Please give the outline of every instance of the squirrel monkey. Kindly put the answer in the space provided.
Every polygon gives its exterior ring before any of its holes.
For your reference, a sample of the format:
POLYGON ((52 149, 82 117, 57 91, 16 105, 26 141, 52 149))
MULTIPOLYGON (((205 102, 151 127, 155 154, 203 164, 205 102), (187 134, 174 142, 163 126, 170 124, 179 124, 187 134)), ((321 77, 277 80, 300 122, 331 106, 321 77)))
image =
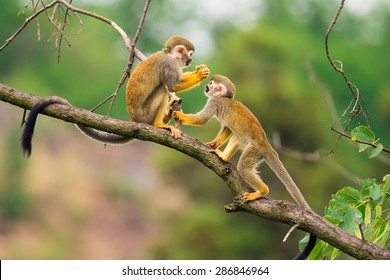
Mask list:
MULTIPOLYGON (((300 191, 279 159, 278 155, 267 140, 266 135, 259 121, 251 112, 248 108, 241 103, 233 99, 236 91, 235 85, 226 77, 219 75, 214 75, 206 86, 205 91, 208 100, 204 108, 196 114, 185 114, 179 111, 173 112, 173 118, 177 119, 185 125, 193 125, 197 126, 204 125, 213 115, 221 124, 221 130, 212 142, 207 143, 220 158, 224 161, 228 161, 237 150, 241 148, 242 152, 237 165, 237 170, 247 183, 256 190, 252 193, 245 192, 243 196, 246 202, 255 200, 264 196, 269 192, 269 188, 262 180, 256 172, 256 168, 264 159, 270 167, 283 183, 291 195, 299 206, 306 210, 311 210, 300 191), (223 152, 219 148, 230 136, 230 138, 223 152)), ((297 259, 304 259, 309 255, 315 244, 316 237, 311 235, 308 245, 302 253, 295 258, 297 259)))
MULTIPOLYGON (((132 121, 144 123, 159 127, 165 128, 170 130, 172 135, 176 138, 180 137, 181 131, 172 126, 167 124, 172 117, 172 104, 179 99, 174 96, 169 103, 168 101, 170 91, 175 93, 185 91, 196 86, 209 75, 210 71, 207 66, 202 64, 197 70, 183 73, 183 68, 189 65, 192 61, 192 56, 195 49, 194 45, 185 38, 177 36, 172 36, 167 41, 164 48, 140 63, 131 74, 126 86, 126 107, 132 121)), ((69 105, 69 102, 58 97, 48 97, 43 99, 33 106, 25 125, 21 139, 23 152, 29 156, 31 153, 31 144, 35 123, 37 116, 45 107, 55 103, 69 105)), ((97 130, 80 125, 76 125, 81 131, 92 139, 106 143, 119 144, 130 142, 133 138, 97 130)))

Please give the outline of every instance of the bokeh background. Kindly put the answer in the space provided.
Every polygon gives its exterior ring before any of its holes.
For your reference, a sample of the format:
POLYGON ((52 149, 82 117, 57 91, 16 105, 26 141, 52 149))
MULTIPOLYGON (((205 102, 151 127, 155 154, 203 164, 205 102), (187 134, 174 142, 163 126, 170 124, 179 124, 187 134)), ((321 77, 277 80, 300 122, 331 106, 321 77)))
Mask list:
MULTIPOLYGON (((222 180, 195 160, 163 146, 139 141, 123 146, 105 146, 80 134, 73 125, 43 116, 38 119, 31 159, 23 158, 19 144, 22 110, 0 101, 0 259, 289 259, 298 252, 298 242, 304 234, 296 230, 285 244, 281 241, 290 227, 244 213, 225 214, 223 206, 233 200, 222 180)), ((343 80, 331 67, 325 56, 324 36, 340 1, 303 0, 191 1, 152 1, 137 47, 147 56, 159 50, 170 35, 180 35, 188 38, 196 44, 193 66, 206 62, 213 74, 219 73, 230 77, 238 89, 236 98, 246 104, 260 120, 270 139, 279 134, 283 145, 293 150, 293 154, 280 151, 280 157, 316 213, 322 214, 332 194, 346 185, 357 186, 360 179, 371 177, 380 180, 389 170, 389 157, 368 160, 366 154, 359 154, 355 146, 345 140, 338 142, 333 158, 327 155, 337 142, 337 135, 328 129, 333 122, 332 111, 340 116, 352 99, 343 80), (319 152, 320 158, 315 161, 301 160, 302 153, 319 152)), ((121 38, 109 25, 84 16, 72 16, 66 34, 73 46, 62 45, 60 64, 56 60, 55 38, 51 38, 52 28, 43 14, 39 19, 41 39, 37 41, 37 24, 32 22, 0 55, 0 82, 39 96, 57 95, 65 98, 76 106, 90 109, 114 91, 129 56, 121 38)), ((354 84, 359 87, 368 108, 372 128, 385 147, 390 147, 390 55, 390 0, 349 0, 329 40, 333 59, 342 60, 345 70, 354 84)), ((132 37, 135 32, 144 5, 143 1, 112 0, 108 1, 76 0, 73 5, 110 17, 132 37)), ((6 0, 0 4, 0 42, 10 37, 31 13, 31 9, 25 9, 25 13, 17 16, 26 1, 6 0)), ((203 85, 182 94, 184 112, 199 111, 206 101, 203 91, 203 85)), ((291 200, 283 186, 264 164, 261 169, 262 177, 271 187, 270 198, 291 200)), ((220 125, 214 120, 201 128, 184 127, 184 132, 203 141, 212 140, 220 125)), ((124 87, 121 88, 111 116, 126 120, 124 87)), ((99 112, 107 114, 107 106, 99 112)))

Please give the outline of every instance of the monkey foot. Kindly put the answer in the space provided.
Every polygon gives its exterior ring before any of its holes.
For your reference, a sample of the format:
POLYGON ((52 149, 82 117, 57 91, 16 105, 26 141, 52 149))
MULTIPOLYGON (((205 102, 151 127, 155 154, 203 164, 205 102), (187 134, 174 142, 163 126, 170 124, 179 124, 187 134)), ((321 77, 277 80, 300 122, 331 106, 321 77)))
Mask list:
POLYGON ((221 144, 218 142, 214 142, 214 141, 212 142, 207 142, 206 145, 207 145, 214 150, 218 148, 221 144))
POLYGON ((228 161, 225 157, 224 159, 222 152, 218 149, 211 149, 213 150, 209 150, 209 152, 216 154, 222 161, 226 162, 228 161))
POLYGON ((252 193, 245 192, 243 195, 245 203, 246 202, 252 201, 260 198, 264 196, 265 194, 261 193, 263 192, 257 191, 252 193))
POLYGON ((169 129, 171 130, 171 135, 175 138, 180 138, 182 133, 180 130, 174 127, 170 127, 169 129))
POLYGON ((171 131, 171 135, 175 138, 180 138, 182 133, 180 130, 170 125, 164 124, 154 124, 154 126, 162 128, 169 129, 171 131))

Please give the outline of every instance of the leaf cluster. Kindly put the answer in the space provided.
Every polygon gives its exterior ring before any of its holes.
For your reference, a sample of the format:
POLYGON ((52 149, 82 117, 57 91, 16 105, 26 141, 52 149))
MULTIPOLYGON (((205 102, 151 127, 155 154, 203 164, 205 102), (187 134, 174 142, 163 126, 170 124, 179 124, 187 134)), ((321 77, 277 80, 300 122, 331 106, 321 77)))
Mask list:
MULTIPOLYGON (((369 179, 362 181, 360 190, 349 186, 345 187, 336 193, 330 201, 328 206, 325 210, 325 219, 344 230, 360 238, 374 243, 383 248, 390 249, 390 213, 389 209, 390 185, 390 173, 383 177, 383 182, 378 184, 375 179, 369 179)), ((325 257, 327 258, 334 259, 341 254, 341 251, 322 241, 317 244, 309 258, 316 259, 325 257)))

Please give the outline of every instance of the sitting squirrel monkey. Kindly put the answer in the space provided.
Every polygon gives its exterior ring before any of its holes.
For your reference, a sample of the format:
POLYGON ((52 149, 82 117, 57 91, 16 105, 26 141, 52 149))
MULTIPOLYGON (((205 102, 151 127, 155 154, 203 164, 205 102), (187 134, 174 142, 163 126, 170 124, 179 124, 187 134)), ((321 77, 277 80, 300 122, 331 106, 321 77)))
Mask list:
MULTIPOLYGON (((179 99, 173 98, 168 102, 170 92, 176 93, 188 90, 196 86, 209 75, 210 71, 207 66, 202 64, 197 70, 183 73, 183 68, 187 66, 192 62, 192 58, 195 48, 193 44, 185 38, 177 36, 172 36, 167 41, 164 48, 140 63, 131 74, 126 87, 126 107, 132 121, 136 122, 140 122, 163 128, 169 129, 172 135, 176 138, 180 137, 181 133, 177 128, 167 124, 172 117, 172 104, 179 99)), ((64 99, 57 97, 48 97, 41 100, 33 106, 25 124, 21 140, 23 152, 28 156, 31 154, 32 138, 37 115, 47 106, 54 104, 60 104, 69 105, 69 102, 64 99)), ((81 131, 92 139, 106 143, 119 144, 130 142, 133 138, 97 130, 80 125, 76 125, 81 131)))
MULTIPOLYGON (((262 180, 256 172, 256 167, 264 160, 283 183, 298 205, 305 210, 311 210, 300 191, 279 159, 278 155, 268 141, 265 133, 259 121, 251 112, 248 108, 241 103, 233 99, 236 91, 235 85, 226 77, 219 75, 214 75, 206 86, 205 91, 208 100, 204 108, 196 114, 185 114, 179 111, 173 112, 173 118, 177 119, 185 125, 193 125, 197 126, 204 125, 211 117, 215 117, 221 124, 221 130, 212 142, 207 143, 220 158, 224 161, 228 161, 237 150, 241 148, 242 152, 237 165, 237 170, 247 183, 256 190, 252 193, 245 192, 243 196, 246 202, 255 200, 264 196, 269 192, 269 188, 262 180), (230 137, 229 141, 223 152, 218 148, 230 137)), ((311 234, 309 244, 302 253, 295 258, 297 259, 306 259, 315 245, 316 237, 311 234)))

